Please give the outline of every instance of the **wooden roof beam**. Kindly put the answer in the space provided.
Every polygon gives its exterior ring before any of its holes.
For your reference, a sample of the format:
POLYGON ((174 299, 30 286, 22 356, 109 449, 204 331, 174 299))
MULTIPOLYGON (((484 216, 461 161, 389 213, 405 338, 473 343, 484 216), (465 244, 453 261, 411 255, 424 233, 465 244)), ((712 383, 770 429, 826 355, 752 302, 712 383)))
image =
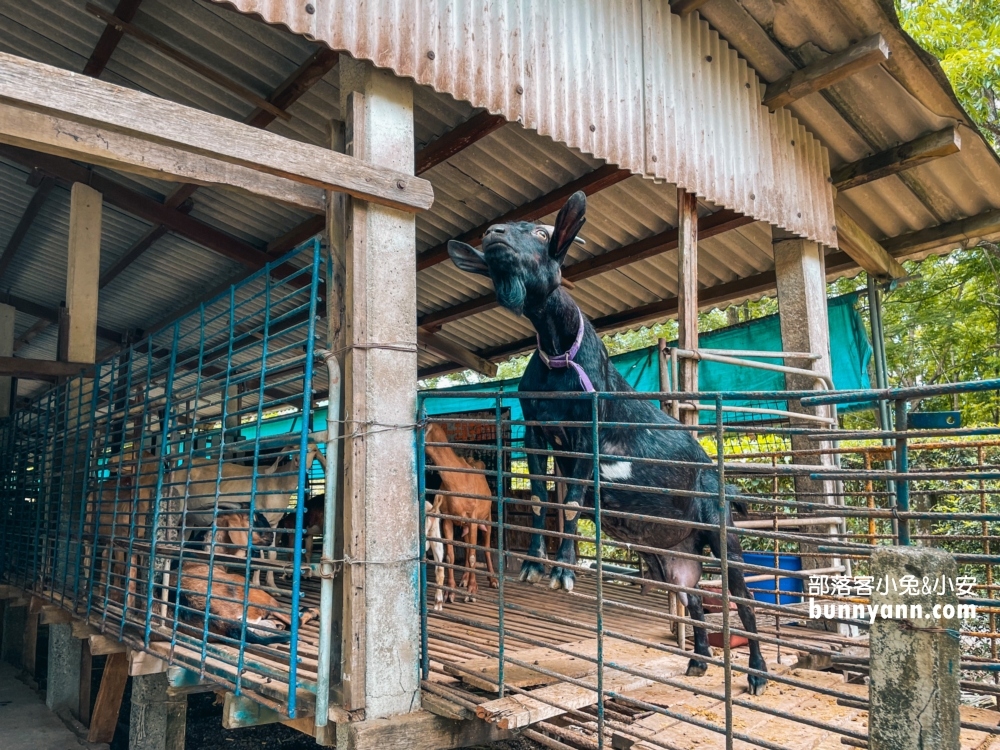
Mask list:
POLYGON ((173 147, 52 115, 32 111, 0 103, 0 142, 41 152, 167 181, 179 181, 230 189, 319 213, 325 212, 325 192, 318 188, 198 153, 180 151, 173 147))
POLYGON ((890 51, 887 43, 881 34, 876 34, 864 40, 826 58, 809 65, 776 82, 767 85, 762 103, 772 111, 788 105, 808 95, 829 87, 870 66, 884 62, 890 57, 890 51))
POLYGON ((445 161, 506 124, 506 119, 501 115, 494 115, 484 110, 465 121, 416 152, 415 159, 415 174, 420 175, 437 165, 445 161))
POLYGON ((35 191, 11 236, 0 259, 0 280, 4 276, 32 225, 36 217, 44 205, 51 191, 55 185, 54 179, 48 176, 41 176, 35 191))
POLYGON ((905 270, 899 262, 889 254, 883 246, 875 240, 850 217, 840 206, 835 206, 838 240, 842 250, 855 260, 862 269, 876 277, 903 278, 906 274, 905 270))
MULTIPOLYGON (((339 53, 321 46, 273 91, 267 100, 279 109, 287 109, 328 73, 339 61, 339 53)), ((269 245, 268 252, 278 256, 321 230, 325 217, 311 217, 298 227, 300 234, 288 233, 269 245), (316 225, 319 219, 319 227, 300 239, 302 230, 308 230, 316 225), (277 245, 276 249, 272 249, 272 245, 277 245)), ((162 236, 169 230, 165 225, 156 225, 122 257, 130 259, 120 267, 116 264, 114 276, 108 271, 108 283, 138 258, 162 236), (151 233, 156 235, 148 242, 151 233)), ((164 204, 172 208, 180 208, 197 190, 200 185, 186 184, 178 187, 165 199, 164 204)), ((264 129, 276 119, 270 110, 257 108, 243 121, 249 126, 264 129)), ((102 288, 105 283, 102 276, 102 288)))
POLYGON ((681 16, 686 15, 699 9, 706 4, 710 0, 673 0, 670 4, 670 10, 674 13, 681 16))
MULTIPOLYGON (((672 228, 663 232, 569 266, 563 268, 563 278, 573 283, 646 259, 677 249, 678 229, 672 228)), ((495 293, 490 293, 435 312, 431 312, 420 318, 418 325, 433 330, 453 321, 497 307, 495 293)), ((699 239, 703 240, 754 222, 754 218, 741 215, 726 208, 699 219, 698 225, 699 239)))
POLYGON ((422 348, 445 357, 452 361, 490 377, 495 377, 498 370, 497 365, 484 358, 478 356, 469 350, 451 342, 436 334, 418 330, 417 335, 418 345, 422 348))
MULTIPOLYGON (((48 307, 14 295, 3 295, 4 303, 11 305, 19 312, 56 324, 59 320, 60 314, 58 309, 48 307)), ((120 342, 125 338, 123 333, 103 326, 97 325, 97 336, 111 342, 120 342)))
POLYGON ((213 159, 326 190, 342 192, 367 201, 412 213, 428 209, 433 203, 433 191, 428 181, 398 171, 376 166, 326 148, 303 143, 123 87, 88 78, 48 65, 0 52, 0 98, 13 106, 45 113, 173 148, 186 154, 210 154, 213 159))
MULTIPOLYGON (((494 224, 518 221, 533 221, 558 210, 570 195, 581 189, 588 196, 613 185, 631 176, 631 172, 608 164, 596 169, 547 194, 491 220, 452 239, 478 246, 486 230, 494 224)), ((447 241, 418 254, 417 260, 417 271, 424 270, 448 259, 447 241)))
POLYGON ((836 188, 842 191, 908 170, 933 160, 959 152, 961 148, 961 137, 956 127, 950 127, 926 134, 916 139, 840 167, 832 171, 831 177, 836 188))
POLYGON ((60 378, 76 376, 95 365, 85 363, 32 359, 5 356, 0 358, 0 376, 47 381, 54 381, 60 378))
POLYGON ((66 159, 28 151, 13 147, 0 145, 0 155, 30 167, 36 168, 67 183, 83 182, 102 193, 106 202, 154 224, 163 224, 172 231, 214 252, 256 271, 272 259, 267 254, 248 243, 165 205, 146 195, 132 190, 117 182, 66 159))
POLYGON ((223 75, 214 69, 194 59, 150 33, 127 21, 91 3, 87 3, 85 7, 87 11, 124 33, 129 35, 148 46, 158 50, 165 55, 205 78, 257 107, 285 120, 291 120, 290 115, 249 89, 223 75))
POLYGON ((25 333, 14 342, 13 349, 14 353, 30 343, 39 335, 52 325, 51 321, 45 319, 39 318, 25 333))
MULTIPOLYGON (((100 77, 118 44, 124 35, 124 31, 109 23, 105 28, 83 70, 83 74, 96 78, 100 77)), ((142 0, 120 0, 114 12, 115 16, 123 21, 129 22, 133 19, 137 12, 142 0)))
POLYGON ((991 209, 977 215, 891 238, 882 241, 882 246, 896 258, 941 250, 949 250, 974 243, 985 238, 1000 234, 1000 209, 991 209))

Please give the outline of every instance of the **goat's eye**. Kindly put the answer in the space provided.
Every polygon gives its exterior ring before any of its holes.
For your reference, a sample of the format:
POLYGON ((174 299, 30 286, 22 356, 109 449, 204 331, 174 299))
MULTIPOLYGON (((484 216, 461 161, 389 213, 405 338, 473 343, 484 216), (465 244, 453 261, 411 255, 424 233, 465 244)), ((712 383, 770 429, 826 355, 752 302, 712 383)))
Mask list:
POLYGON ((543 241, 548 241, 549 237, 548 233, 545 229, 541 228, 537 228, 533 233, 543 241))

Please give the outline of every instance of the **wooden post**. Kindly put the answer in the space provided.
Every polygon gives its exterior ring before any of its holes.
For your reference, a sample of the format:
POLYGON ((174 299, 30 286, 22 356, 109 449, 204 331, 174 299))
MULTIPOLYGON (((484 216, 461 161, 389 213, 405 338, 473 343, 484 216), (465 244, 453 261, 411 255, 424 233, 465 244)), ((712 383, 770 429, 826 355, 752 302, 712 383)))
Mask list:
MULTIPOLYGON (((678 187, 677 194, 678 216, 678 344, 681 349, 698 349, 698 224, 696 196, 678 187)), ((698 364, 696 360, 681 359, 679 370, 679 383, 676 389, 685 392, 694 392, 698 390, 698 364)), ((698 425, 698 414, 697 410, 684 410, 681 415, 681 421, 686 424, 698 425)))
MULTIPOLYGON (((800 239, 787 239, 774 242, 774 252, 782 347, 784 351, 805 352, 821 355, 817 360, 785 360, 786 365, 807 369, 829 376, 832 372, 830 349, 824 250, 817 243, 800 239)), ((836 502, 836 488, 834 482, 812 480, 805 476, 796 476, 795 481, 796 492, 812 502, 836 502)), ((815 378, 787 374, 785 378, 787 390, 809 390, 818 387, 815 378)), ((792 449, 830 449, 831 443, 816 443, 801 435, 792 435, 792 449)), ((803 568, 811 569, 840 564, 839 558, 813 557, 803 555, 803 568)), ((819 456, 795 457, 794 463, 834 465, 834 458, 830 453, 819 456)), ((835 412, 829 406, 809 410, 800 408, 796 402, 789 402, 789 410, 831 416, 835 412)), ((832 525, 824 530, 835 535, 838 526, 832 525)), ((814 547, 803 545, 802 552, 815 551, 814 547)))
POLYGON ((78 692, 79 702, 77 716, 82 725, 88 726, 91 721, 92 670, 93 666, 93 659, 87 639, 78 639, 81 645, 80 679, 78 692))
POLYGON ((109 654, 105 664, 91 722, 89 727, 88 742, 95 743, 110 743, 113 738, 115 728, 117 724, 125 686, 128 678, 128 659, 125 651, 109 654))
POLYGON ((69 313, 69 330, 66 353, 68 361, 94 363, 96 355, 96 338, 100 257, 102 195, 88 185, 74 183, 71 190, 71 201, 66 296, 66 302, 69 313))
MULTIPOLYGON (((14 336, 16 309, 8 304, 0 304, 0 357, 9 357, 13 355, 14 336)), ((0 418, 9 416, 11 403, 14 395, 14 380, 9 377, 0 377, 0 418)))
MULTIPOLYGON (((347 196, 338 192, 327 192, 327 232, 328 254, 326 270, 328 345, 340 363, 342 383, 346 356, 345 297, 347 221, 346 214, 347 196)), ((330 688, 339 693, 342 685, 341 664, 344 632, 343 619, 345 598, 344 577, 339 575, 334 578, 332 596, 334 603, 332 622, 330 671, 330 688)), ((337 484, 334 550, 334 559, 344 559, 344 481, 337 484)), ((344 121, 331 121, 330 148, 341 153, 346 153, 346 130, 344 121)), ((342 470, 345 465, 344 439, 337 441, 338 463, 342 470)), ((345 415, 345 388, 340 389, 340 415, 345 415)), ((344 702, 342 694, 336 702, 344 702)))
POLYGON ((0 637, 0 659, 14 666, 20 666, 23 652, 23 642, 28 611, 26 604, 10 599, 5 602, 3 614, 3 624, 2 637, 0 637))
MULTIPOLYGON (((345 548, 342 665, 342 696, 347 710, 364 709, 369 720, 419 709, 419 628, 418 589, 419 539, 414 446, 416 347, 415 224, 414 215, 349 197, 346 210, 345 336, 348 348, 345 364, 344 544, 345 548), (368 570, 377 584, 367 585, 368 570)), ((412 83, 371 65, 344 57, 340 58, 342 109, 346 119, 346 151, 364 162, 413 174, 413 100, 412 83)))

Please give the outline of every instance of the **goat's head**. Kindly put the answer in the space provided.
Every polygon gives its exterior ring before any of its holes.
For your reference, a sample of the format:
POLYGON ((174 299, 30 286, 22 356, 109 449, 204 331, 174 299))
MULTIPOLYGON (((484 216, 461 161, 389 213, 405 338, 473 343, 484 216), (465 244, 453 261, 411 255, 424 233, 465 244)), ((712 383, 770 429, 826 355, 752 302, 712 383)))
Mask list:
POLYGON ((519 316, 526 310, 539 309, 550 295, 559 287, 562 280, 561 266, 571 245, 585 222, 586 198, 584 192, 575 192, 559 212, 554 226, 520 222, 493 225, 485 233, 481 252, 467 244, 453 240, 448 243, 448 252, 454 263, 462 270, 488 276, 492 279, 499 303, 519 316))

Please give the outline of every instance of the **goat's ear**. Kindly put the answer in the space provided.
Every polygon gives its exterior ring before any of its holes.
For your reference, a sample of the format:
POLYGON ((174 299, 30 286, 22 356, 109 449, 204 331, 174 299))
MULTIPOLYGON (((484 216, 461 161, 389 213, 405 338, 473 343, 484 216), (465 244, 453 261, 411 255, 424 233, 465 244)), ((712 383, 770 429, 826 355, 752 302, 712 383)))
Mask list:
POLYGON ((549 246, 549 256, 561 265, 566 254, 585 222, 586 202, 586 195, 581 191, 576 191, 567 201, 558 214, 549 246))
POLYGON ((468 244, 455 240, 448 241, 448 253, 455 265, 460 269, 466 272, 489 276, 489 270, 483 254, 468 244))

